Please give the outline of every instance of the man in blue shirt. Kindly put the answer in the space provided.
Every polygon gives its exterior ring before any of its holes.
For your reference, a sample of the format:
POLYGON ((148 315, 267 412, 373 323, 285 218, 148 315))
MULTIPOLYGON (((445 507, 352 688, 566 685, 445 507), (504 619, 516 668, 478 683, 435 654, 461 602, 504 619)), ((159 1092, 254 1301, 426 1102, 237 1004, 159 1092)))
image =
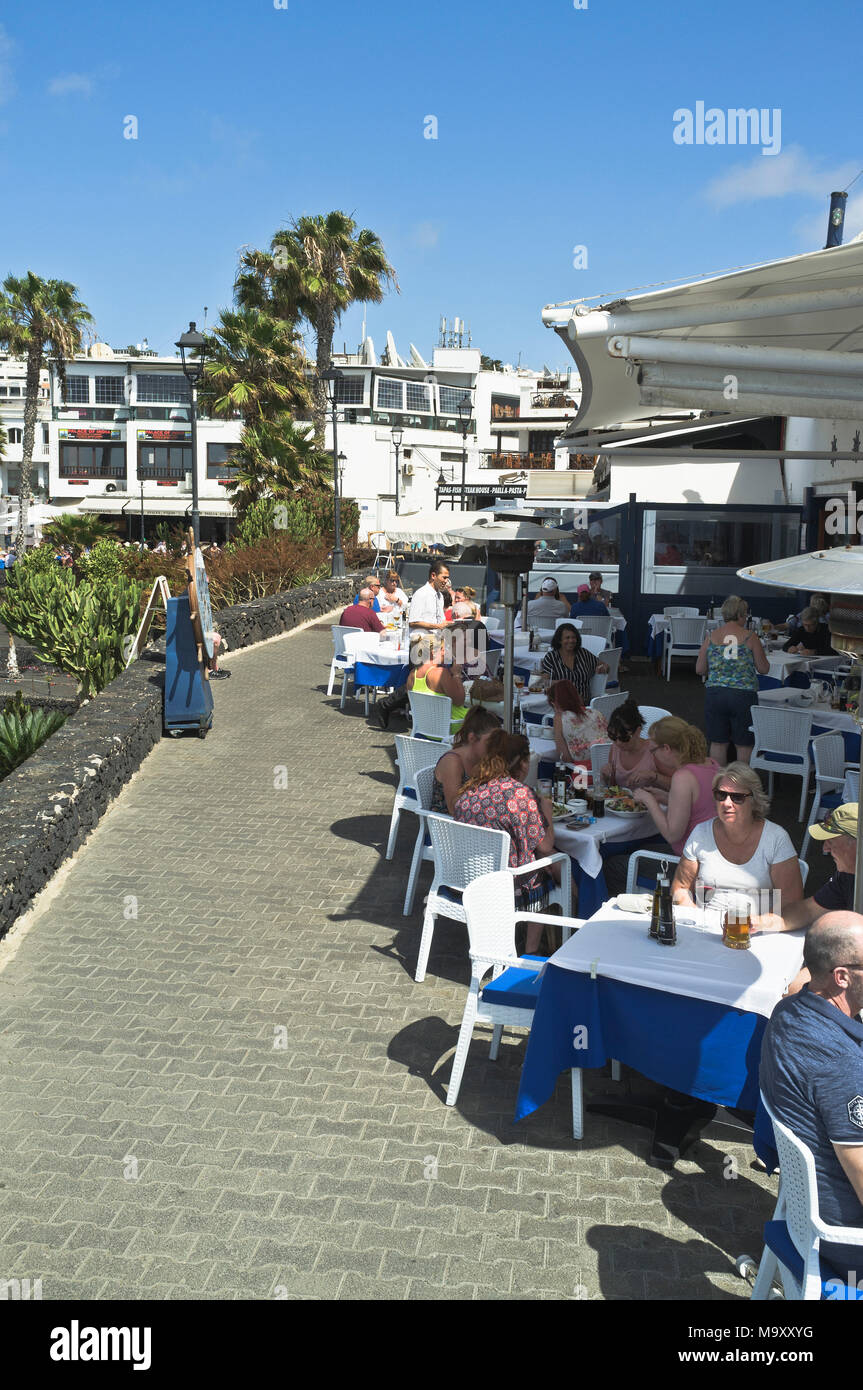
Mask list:
MULTIPOLYGON (((380 613, 381 609, 379 601, 379 596, 381 588, 381 580, 375 575, 370 575, 363 581, 362 588, 371 590, 373 598, 372 610, 376 613, 380 613)), ((355 605, 358 603, 358 595, 355 595, 353 601, 355 605)))
MULTIPOLYGON (((814 1158, 820 1218, 827 1224, 863 1228, 863 1025, 857 1017, 863 1005, 863 915, 851 912, 829 912, 810 928, 804 946, 804 960, 812 982, 798 993, 782 999, 774 1010, 764 1035, 760 1066, 760 1088, 773 1114, 809 1148, 814 1158)), ((848 1283, 863 1279, 863 1247, 821 1242, 822 1261, 848 1283)))

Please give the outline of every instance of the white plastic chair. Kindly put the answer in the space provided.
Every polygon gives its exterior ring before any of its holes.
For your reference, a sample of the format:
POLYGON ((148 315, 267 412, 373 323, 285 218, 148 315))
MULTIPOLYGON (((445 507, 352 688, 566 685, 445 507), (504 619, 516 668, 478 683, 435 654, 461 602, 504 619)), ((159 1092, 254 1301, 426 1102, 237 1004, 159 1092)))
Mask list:
POLYGON ((649 730, 652 725, 662 719, 670 716, 670 711, 664 708, 639 704, 638 707, 644 721, 641 731, 641 737, 646 739, 649 738, 649 730))
POLYGON ((604 617, 600 615, 586 615, 579 619, 581 627, 582 638, 589 636, 601 637, 605 645, 609 644, 612 622, 612 616, 604 617))
POLYGON ((812 738, 810 747, 815 773, 815 788, 812 805, 806 828, 804 842, 804 854, 808 852, 811 845, 810 827, 819 817, 822 809, 826 812, 841 804, 846 769, 844 740, 841 733, 828 732, 812 738))
MULTIPOLYGON (((431 810, 434 786, 435 766, 428 765, 417 772, 415 782, 417 797, 414 809, 419 821, 416 839, 412 856, 403 908, 403 916, 411 915, 422 862, 433 862, 433 853, 427 828, 426 819, 431 810)), ((435 748, 435 744, 430 741, 425 741, 427 746, 435 748)), ((438 757, 442 756, 441 749, 437 749, 438 757)))
MULTIPOLYGON (((461 894, 474 879, 486 874, 507 869, 511 842, 509 834, 505 831, 465 824, 435 813, 425 815, 431 840, 435 870, 426 903, 415 980, 424 981, 437 915, 443 915, 461 922, 467 921, 461 894)), ((571 908, 571 866, 568 854, 557 852, 512 872, 534 873, 538 868, 546 868, 556 862, 561 863, 561 884, 551 884, 548 901, 558 903, 564 916, 568 916, 571 908)))
POLYGON ((706 632, 706 618, 693 616, 685 617, 671 616, 670 621, 670 632, 667 636, 664 652, 665 672, 666 681, 671 679, 672 662, 673 656, 697 657, 706 632))
POLYGON ((385 858, 389 861, 393 858, 398 831, 401 810, 415 811, 417 804, 415 785, 416 774, 423 768, 433 767, 442 755, 440 748, 432 740, 415 738, 408 735, 395 735, 396 756, 399 773, 399 782, 396 791, 385 858))
POLYGON ((607 720, 613 711, 629 699, 629 692, 617 692, 610 694, 606 694, 590 699, 590 708, 598 710, 607 720))
POLYGON ((327 692, 327 697, 332 697, 334 690, 335 675, 339 672, 341 679, 340 709, 344 708, 348 679, 353 670, 354 662, 354 657, 345 647, 345 636, 356 634, 357 630, 354 626, 332 625, 331 629, 333 642, 333 654, 331 662, 327 692))
POLYGON ((756 1302, 769 1298, 772 1284, 778 1273, 787 1301, 819 1301, 823 1298, 840 1300, 861 1298, 860 1292, 820 1267, 820 1242, 861 1247, 861 1261, 863 1257, 863 1228, 829 1226, 820 1219, 816 1174, 813 1153, 788 1127, 777 1119, 762 1096, 762 1101, 772 1124, 780 1169, 779 1193, 773 1217, 764 1227, 765 1245, 751 1297, 756 1302))
POLYGON ((663 616, 668 617, 696 617, 700 615, 698 607, 688 606, 673 606, 663 608, 663 616))
POLYGON ((769 775, 768 793, 772 796, 775 771, 801 777, 802 781, 798 820, 802 822, 805 810, 811 765, 809 746, 813 716, 812 712, 784 707, 753 705, 751 710, 754 733, 754 745, 750 763, 753 768, 766 770, 769 775))
POLYGON ((609 752, 613 745, 609 739, 590 744, 590 757, 593 783, 594 787, 599 787, 601 783, 601 772, 609 760, 609 752))
POLYGON ((477 1023, 491 1024, 493 1029, 489 1055, 492 1061, 497 1060, 503 1027, 531 1028, 539 985, 538 972, 543 958, 518 956, 515 946, 515 923, 523 920, 564 926, 566 939, 583 924, 582 920, 542 914, 517 913, 515 907, 516 876, 532 867, 527 865, 523 871, 499 871, 476 878, 464 891, 463 902, 468 932, 471 964, 471 978, 447 1092, 446 1105, 456 1105, 474 1029, 477 1023), (481 983, 490 970, 494 978, 484 989, 481 983))
POLYGON ((443 743, 451 743, 454 736, 450 732, 452 701, 449 697, 432 693, 416 692, 410 690, 408 696, 414 734, 443 743))

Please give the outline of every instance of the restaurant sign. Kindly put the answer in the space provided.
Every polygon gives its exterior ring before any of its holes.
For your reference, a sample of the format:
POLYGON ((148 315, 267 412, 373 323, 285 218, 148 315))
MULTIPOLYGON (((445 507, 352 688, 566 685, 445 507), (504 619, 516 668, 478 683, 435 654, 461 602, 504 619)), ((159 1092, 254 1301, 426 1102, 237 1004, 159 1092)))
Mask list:
POLYGON ((137 433, 138 440, 142 439, 150 441, 171 441, 176 440, 185 441, 190 438, 190 430, 143 430, 139 429, 137 433))
POLYGON ((441 498, 467 497, 527 497, 527 484, 467 484, 463 486, 457 483, 440 484, 436 489, 437 495, 441 498))
POLYGON ((119 430, 111 429, 60 429, 58 435, 60 440, 119 440, 121 435, 119 430))

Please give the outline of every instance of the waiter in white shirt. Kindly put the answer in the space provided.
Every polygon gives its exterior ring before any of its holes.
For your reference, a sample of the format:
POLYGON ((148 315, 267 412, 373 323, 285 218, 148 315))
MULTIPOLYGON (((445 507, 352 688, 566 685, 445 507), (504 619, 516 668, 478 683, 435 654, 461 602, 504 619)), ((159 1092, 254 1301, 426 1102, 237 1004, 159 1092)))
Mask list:
POLYGON ((444 614, 444 593, 449 591, 449 570, 445 561, 438 559, 431 562, 428 582, 416 591, 411 601, 409 611, 409 624, 412 631, 440 629, 448 626, 444 614))

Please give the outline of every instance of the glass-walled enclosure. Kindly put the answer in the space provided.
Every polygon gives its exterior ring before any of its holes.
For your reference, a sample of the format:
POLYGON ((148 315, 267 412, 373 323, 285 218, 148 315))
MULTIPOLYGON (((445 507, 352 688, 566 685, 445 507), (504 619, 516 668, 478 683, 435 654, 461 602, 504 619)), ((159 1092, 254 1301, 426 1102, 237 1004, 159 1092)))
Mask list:
POLYGON ((676 594, 683 592, 713 594, 727 585, 726 594, 739 586, 735 572, 744 565, 757 564, 797 553, 800 549, 800 512, 795 509, 766 511, 759 508, 737 509, 726 507, 703 511, 694 507, 645 508, 643 512, 641 585, 643 593, 676 594))

